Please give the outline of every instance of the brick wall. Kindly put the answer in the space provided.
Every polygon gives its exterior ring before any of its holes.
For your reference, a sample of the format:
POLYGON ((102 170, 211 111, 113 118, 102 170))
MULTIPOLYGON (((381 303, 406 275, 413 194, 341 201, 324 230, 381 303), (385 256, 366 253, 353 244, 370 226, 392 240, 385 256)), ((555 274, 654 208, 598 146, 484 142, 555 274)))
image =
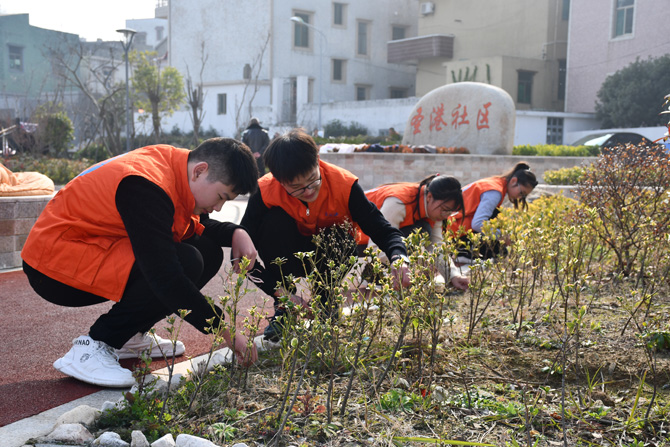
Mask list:
POLYGON ((20 254, 28 234, 36 220, 52 196, 0 197, 0 270, 16 268, 21 266, 21 259, 20 254))
POLYGON ((345 168, 359 177, 359 182, 365 190, 387 183, 404 181, 409 182, 419 181, 429 175, 435 173, 456 176, 463 186, 479 179, 501 174, 510 169, 520 161, 526 161, 537 176, 540 183, 544 183, 543 178, 544 171, 593 163, 596 158, 589 157, 544 157, 454 154, 413 154, 391 153, 324 153, 319 155, 323 160, 345 168))

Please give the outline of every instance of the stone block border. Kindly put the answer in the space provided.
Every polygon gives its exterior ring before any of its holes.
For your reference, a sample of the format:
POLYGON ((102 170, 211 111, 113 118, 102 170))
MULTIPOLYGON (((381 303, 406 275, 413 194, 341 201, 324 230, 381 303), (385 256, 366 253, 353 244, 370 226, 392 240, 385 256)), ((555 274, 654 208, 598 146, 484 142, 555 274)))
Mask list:
POLYGON ((0 197, 0 270, 17 268, 21 266, 21 258, 20 254, 29 232, 40 214, 53 195, 43 195, 41 196, 32 196, 0 197))

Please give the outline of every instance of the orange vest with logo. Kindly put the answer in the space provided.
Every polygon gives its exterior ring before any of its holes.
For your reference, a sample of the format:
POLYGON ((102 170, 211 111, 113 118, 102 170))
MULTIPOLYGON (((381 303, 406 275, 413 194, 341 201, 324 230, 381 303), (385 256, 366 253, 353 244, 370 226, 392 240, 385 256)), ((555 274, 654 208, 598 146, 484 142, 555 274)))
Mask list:
POLYGON ((465 214, 465 218, 461 220, 463 216, 460 212, 450 216, 449 220, 453 220, 451 225, 448 227, 457 237, 472 229, 472 221, 481 199, 481 195, 485 192, 490 191, 496 191, 500 192, 502 197, 497 207, 502 205, 507 193, 507 184, 508 182, 506 178, 490 177, 472 183, 463 188, 463 195, 465 214), (458 230, 462 226, 464 230, 458 230))
MULTIPOLYGON (((418 187, 418 183, 395 183, 393 184, 384 185, 365 192, 366 197, 380 209, 387 198, 394 197, 400 200, 405 206, 405 218, 400 224, 399 228, 401 228, 412 225, 418 221, 425 219, 432 226, 436 223, 428 218, 425 206, 425 185, 421 187, 422 191, 419 200, 419 209, 416 207, 418 187)), ((357 243, 367 245, 370 237, 359 230, 357 243)))
POLYGON ((353 184, 357 181, 357 177, 344 169, 320 160, 319 165, 322 182, 316 201, 307 204, 294 197, 290 196, 286 190, 271 174, 267 174, 260 178, 258 182, 261 197, 266 207, 282 207, 296 222, 300 233, 307 236, 316 234, 319 230, 336 224, 340 224, 347 220, 352 221, 349 205, 349 198, 353 184))
POLYGON ((165 145, 157 145, 138 149, 102 162, 87 169, 61 189, 46 206, 30 232, 22 252, 22 258, 27 264, 53 279, 78 289, 115 301, 121 300, 135 258, 125 227, 115 205, 115 197, 118 185, 126 176, 141 176, 160 187, 170 197, 175 209, 172 229, 173 241, 180 242, 196 233, 201 234, 204 228, 193 214, 195 200, 189 187, 187 165, 189 150, 175 148, 165 145))

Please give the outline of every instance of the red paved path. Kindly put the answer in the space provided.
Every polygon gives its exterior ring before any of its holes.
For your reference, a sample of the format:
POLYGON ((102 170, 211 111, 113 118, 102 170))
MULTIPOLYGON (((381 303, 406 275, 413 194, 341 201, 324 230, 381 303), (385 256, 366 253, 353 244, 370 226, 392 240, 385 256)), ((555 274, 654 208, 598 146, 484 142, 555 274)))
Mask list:
MULTIPOLYGON (((63 375, 52 367, 52 363, 70 349, 73 339, 88 332, 90 325, 111 306, 111 302, 80 308, 69 308, 57 306, 42 299, 33 291, 22 271, 0 272, 0 427, 98 391, 102 388, 80 382, 63 375)), ((185 323, 179 338, 186 344, 185 356, 196 356, 209 351, 209 338, 185 323)), ((246 295, 240 304, 242 320, 246 314, 245 310, 255 304, 260 308, 270 309, 261 291, 246 295)), ((222 277, 216 277, 202 290, 211 297, 226 295, 222 277)), ((164 327, 168 324, 162 321, 156 326, 158 334, 167 337, 164 327)), ((162 361, 154 361, 151 369, 159 369, 166 365, 162 361)), ((134 360, 125 360, 121 362, 124 367, 132 368, 134 360)), ((225 276, 225 265, 220 273, 225 276)), ((187 360, 183 355, 177 360, 187 360)))

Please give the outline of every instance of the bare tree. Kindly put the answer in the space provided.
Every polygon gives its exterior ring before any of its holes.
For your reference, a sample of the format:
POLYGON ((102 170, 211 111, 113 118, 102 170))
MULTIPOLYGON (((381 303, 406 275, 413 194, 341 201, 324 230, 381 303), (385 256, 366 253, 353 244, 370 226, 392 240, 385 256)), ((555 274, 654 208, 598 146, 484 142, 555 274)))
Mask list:
POLYGON ((246 124, 252 116, 252 107, 253 101, 259 89, 258 81, 262 67, 264 54, 269 44, 271 35, 268 33, 259 53, 251 65, 250 75, 247 79, 244 88, 241 100, 236 105, 235 126, 236 124, 236 136, 238 139, 246 124), (245 100, 247 93, 251 87, 250 99, 246 105, 245 100), (247 113, 241 117, 243 109, 246 109, 247 113))
POLYGON ((204 40, 201 44, 199 81, 194 87, 193 82, 188 65, 186 67, 187 71, 186 86, 186 90, 187 102, 191 112, 190 116, 193 126, 193 137, 195 146, 199 145, 199 133, 205 114, 204 108, 203 108, 205 96, 203 92, 203 74, 208 57, 205 52, 205 43, 204 40))
POLYGON ((89 112, 80 120, 88 127, 84 133, 88 145, 100 138, 105 148, 110 156, 122 153, 124 149, 122 142, 121 135, 124 124, 124 93, 125 88, 123 82, 115 82, 114 76, 123 60, 120 56, 120 49, 110 43, 98 42, 90 44, 80 41, 75 44, 68 45, 66 49, 60 48, 52 49, 51 54, 55 64, 59 68, 57 74, 78 89, 92 107, 92 109, 83 105, 77 109, 89 112))

